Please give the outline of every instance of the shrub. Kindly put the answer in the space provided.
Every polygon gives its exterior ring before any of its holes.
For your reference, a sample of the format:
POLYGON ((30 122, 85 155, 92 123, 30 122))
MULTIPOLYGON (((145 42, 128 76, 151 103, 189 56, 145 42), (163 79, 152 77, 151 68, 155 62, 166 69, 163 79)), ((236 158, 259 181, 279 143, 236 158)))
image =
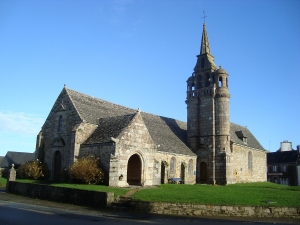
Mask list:
POLYGON ((18 171, 18 175, 20 178, 33 179, 35 180, 40 179, 47 179, 49 176, 49 170, 46 164, 40 161, 36 160, 32 160, 24 163, 19 166, 18 171))
POLYGON ((102 182, 103 182, 104 174, 102 169, 100 166, 100 160, 94 157, 84 157, 79 159, 70 167, 69 171, 72 178, 74 182, 82 183, 87 184, 98 184, 102 182))

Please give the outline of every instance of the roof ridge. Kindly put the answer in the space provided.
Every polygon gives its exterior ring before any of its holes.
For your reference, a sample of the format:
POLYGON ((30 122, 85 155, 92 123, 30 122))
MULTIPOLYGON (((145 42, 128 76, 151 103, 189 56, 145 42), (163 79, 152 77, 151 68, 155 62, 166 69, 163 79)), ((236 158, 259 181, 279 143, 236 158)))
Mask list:
POLYGON ((67 89, 70 91, 72 91, 76 93, 84 96, 90 98, 100 101, 111 104, 116 106, 121 107, 132 110, 137 110, 132 108, 131 108, 118 104, 108 101, 105 100, 97 97, 94 97, 90 95, 80 92, 76 91, 72 89, 66 88, 67 89))
POLYGON ((82 122, 83 120, 85 123, 85 121, 79 111, 74 103, 72 98, 68 91, 69 90, 74 91, 70 89, 69 89, 65 86, 64 88, 68 96, 71 101, 71 103, 78 114, 82 122))
POLYGON ((101 117, 97 118, 100 119, 105 119, 114 118, 128 116, 136 115, 136 113, 130 113, 132 114, 127 114, 115 116, 101 117))

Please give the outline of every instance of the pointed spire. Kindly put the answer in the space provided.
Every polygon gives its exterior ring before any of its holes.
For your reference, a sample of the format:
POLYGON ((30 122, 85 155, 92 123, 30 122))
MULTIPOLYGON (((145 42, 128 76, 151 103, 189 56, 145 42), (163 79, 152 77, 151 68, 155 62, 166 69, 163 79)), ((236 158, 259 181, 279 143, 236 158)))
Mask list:
POLYGON ((202 54, 206 54, 206 53, 210 54, 210 49, 209 44, 208 37, 206 29, 206 25, 204 22, 203 27, 202 38, 201 42, 200 55, 202 54))
POLYGON ((208 37, 206 29, 206 25, 204 22, 203 27, 202 39, 201 41, 200 54, 196 56, 198 57, 196 65, 194 69, 194 72, 198 72, 202 70, 211 70, 213 71, 217 69, 217 66, 215 65, 214 58, 211 54, 210 52, 210 48, 209 44, 208 37))

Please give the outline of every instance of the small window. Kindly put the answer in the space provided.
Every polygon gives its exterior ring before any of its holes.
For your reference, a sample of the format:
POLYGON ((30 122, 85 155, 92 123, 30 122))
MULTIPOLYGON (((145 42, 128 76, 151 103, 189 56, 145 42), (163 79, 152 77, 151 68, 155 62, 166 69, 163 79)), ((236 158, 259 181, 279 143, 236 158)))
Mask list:
POLYGON ((282 165, 282 172, 286 172, 286 165, 282 165))
POLYGON ((222 77, 219 77, 219 87, 222 87, 222 83, 223 83, 222 77))
POLYGON ((62 120, 63 120, 62 116, 59 117, 58 128, 58 132, 61 131, 62 125, 62 120))
POLYGON ((244 137, 243 140, 244 144, 247 144, 247 137, 244 137))
POLYGON ((277 172, 277 166, 275 166, 277 165, 273 166, 272 170, 273 168, 273 172, 277 172))

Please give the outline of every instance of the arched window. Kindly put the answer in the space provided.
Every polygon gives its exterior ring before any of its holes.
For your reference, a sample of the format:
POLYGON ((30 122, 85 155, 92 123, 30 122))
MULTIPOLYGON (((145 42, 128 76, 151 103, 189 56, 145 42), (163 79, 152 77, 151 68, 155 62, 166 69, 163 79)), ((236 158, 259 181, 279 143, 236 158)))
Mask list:
POLYGON ((176 161, 175 157, 172 157, 170 163, 170 174, 175 174, 176 162, 176 161))
POLYGON ((190 159, 188 165, 188 174, 191 174, 189 175, 193 174, 193 161, 194 160, 190 159))
POLYGON ((250 152, 248 152, 248 170, 252 170, 252 153, 250 152))
POLYGON ((219 87, 222 87, 222 83, 223 83, 222 77, 219 77, 219 87))
POLYGON ((62 121, 63 119, 61 115, 59 118, 58 127, 58 131, 61 131, 62 125, 62 121))

